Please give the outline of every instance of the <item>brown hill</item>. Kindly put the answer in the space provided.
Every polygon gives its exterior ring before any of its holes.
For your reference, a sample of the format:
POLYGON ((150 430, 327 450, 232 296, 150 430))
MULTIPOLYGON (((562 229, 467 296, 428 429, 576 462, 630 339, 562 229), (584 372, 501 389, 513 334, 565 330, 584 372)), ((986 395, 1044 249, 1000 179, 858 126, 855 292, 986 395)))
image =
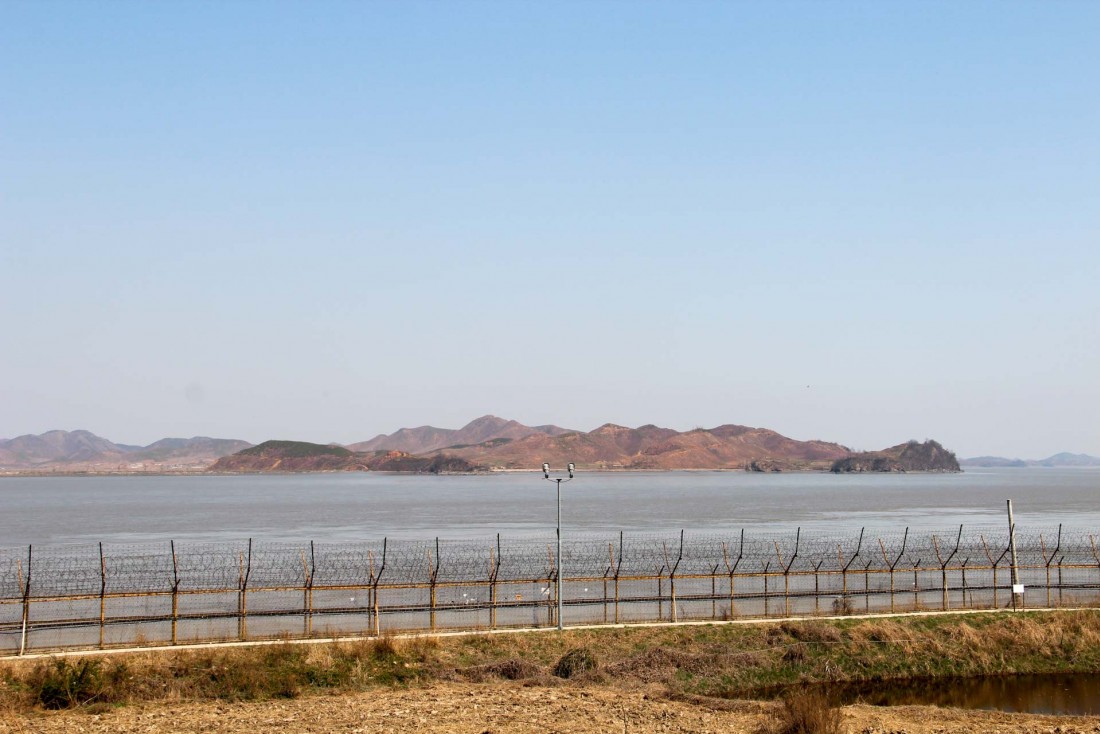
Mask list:
POLYGON ((479 469, 463 459, 442 454, 434 456, 415 456, 399 451, 355 452, 337 445, 324 445, 305 442, 271 440, 220 459, 207 469, 212 472, 237 473, 338 471, 389 471, 423 473, 467 473, 479 469))
POLYGON ((733 425, 681 432, 648 424, 635 429, 612 424, 606 424, 588 433, 574 432, 553 436, 541 434, 514 440, 495 440, 472 446, 449 448, 447 453, 479 465, 504 469, 538 468, 544 460, 557 467, 571 461, 581 468, 598 469, 659 470, 686 469, 749 469, 764 466, 778 470, 828 469, 835 460, 850 456, 850 450, 838 444, 819 441, 796 441, 770 430, 733 425))
POLYGON ((914 440, 881 451, 859 453, 836 461, 831 469, 834 473, 863 472, 906 472, 913 471, 936 472, 960 472, 961 468, 954 454, 935 441, 929 440, 923 443, 914 440))
POLYGON ((467 446, 497 439, 517 439, 535 435, 559 435, 570 431, 553 425, 529 427, 513 420, 507 420, 491 415, 486 415, 472 421, 461 429, 444 429, 431 426, 423 426, 416 428, 403 428, 390 435, 380 435, 367 441, 351 444, 346 447, 355 452, 396 451, 418 454, 458 445, 467 446))

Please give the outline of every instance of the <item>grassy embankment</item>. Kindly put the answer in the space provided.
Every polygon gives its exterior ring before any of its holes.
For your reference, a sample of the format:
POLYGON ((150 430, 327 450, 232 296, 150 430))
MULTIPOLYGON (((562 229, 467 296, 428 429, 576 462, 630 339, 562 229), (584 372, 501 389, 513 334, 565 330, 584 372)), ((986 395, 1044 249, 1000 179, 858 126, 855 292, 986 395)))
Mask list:
POLYGON ((0 664, 0 709, 23 711, 37 708, 102 707, 142 701, 217 700, 258 700, 327 692, 358 691, 383 686, 408 686, 448 680, 481 681, 519 680, 531 685, 560 685, 567 676, 575 684, 620 687, 657 686, 671 697, 750 697, 761 690, 804 683, 831 683, 887 679, 1100 671, 1100 611, 1063 612, 809 621, 796 623, 579 630, 556 633, 477 635, 463 637, 365 640, 355 643, 245 647, 16 661, 0 664))

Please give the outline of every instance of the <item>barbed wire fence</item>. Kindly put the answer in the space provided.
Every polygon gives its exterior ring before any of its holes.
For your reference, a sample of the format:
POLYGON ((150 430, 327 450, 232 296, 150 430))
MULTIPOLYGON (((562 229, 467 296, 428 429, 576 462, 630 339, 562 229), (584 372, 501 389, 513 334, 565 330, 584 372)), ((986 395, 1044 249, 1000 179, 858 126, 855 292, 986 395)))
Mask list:
MULTIPOLYGON (((556 626, 554 539, 496 537, 487 541, 454 540, 321 543, 237 542, 73 545, 0 549, 0 655, 33 651, 227 641, 556 626)), ((764 532, 580 535, 567 539, 562 548, 564 625, 610 624, 939 610, 1074 606, 1100 604, 1100 552, 1095 531, 1058 527, 1015 531, 1015 555, 1008 527, 954 528, 837 534, 764 532)))

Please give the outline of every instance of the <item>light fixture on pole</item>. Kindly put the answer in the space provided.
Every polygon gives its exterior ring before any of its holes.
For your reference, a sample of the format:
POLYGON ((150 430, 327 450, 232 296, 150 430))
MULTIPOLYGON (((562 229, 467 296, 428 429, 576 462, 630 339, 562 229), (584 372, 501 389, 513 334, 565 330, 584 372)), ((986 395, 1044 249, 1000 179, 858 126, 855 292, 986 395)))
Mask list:
POLYGON ((556 570, 557 626, 558 630, 562 630, 563 624, 562 611, 563 607, 562 586, 562 555, 561 532, 561 482, 573 480, 575 471, 575 464, 571 462, 567 466, 568 478, 563 477, 551 478, 549 463, 543 463, 542 468, 545 480, 556 482, 557 488, 557 511, 556 534, 557 543, 556 560, 556 570))

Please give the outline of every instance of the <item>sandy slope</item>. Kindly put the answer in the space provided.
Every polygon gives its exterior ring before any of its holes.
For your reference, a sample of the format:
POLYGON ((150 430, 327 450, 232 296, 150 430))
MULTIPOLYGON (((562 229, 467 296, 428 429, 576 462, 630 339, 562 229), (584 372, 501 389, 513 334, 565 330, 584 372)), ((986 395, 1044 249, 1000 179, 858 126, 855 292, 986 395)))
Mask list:
MULTIPOLYGON (((406 690, 382 689, 361 694, 305 697, 295 700, 258 703, 181 703, 126 706, 100 714, 77 712, 0 716, 0 733, 162 734, 168 732, 216 733, 293 732, 298 734, 426 732, 430 734, 613 733, 667 732, 701 734, 726 734, 734 732, 758 732, 773 720, 773 705, 753 702, 675 702, 639 691, 623 692, 604 687, 525 687, 519 684, 496 683, 492 684, 444 684, 406 690)), ((948 732, 1023 734, 1081 734, 1100 731, 1100 718, 1047 717, 913 707, 884 708, 853 706, 844 709, 846 729, 854 734, 937 734, 948 732)))

